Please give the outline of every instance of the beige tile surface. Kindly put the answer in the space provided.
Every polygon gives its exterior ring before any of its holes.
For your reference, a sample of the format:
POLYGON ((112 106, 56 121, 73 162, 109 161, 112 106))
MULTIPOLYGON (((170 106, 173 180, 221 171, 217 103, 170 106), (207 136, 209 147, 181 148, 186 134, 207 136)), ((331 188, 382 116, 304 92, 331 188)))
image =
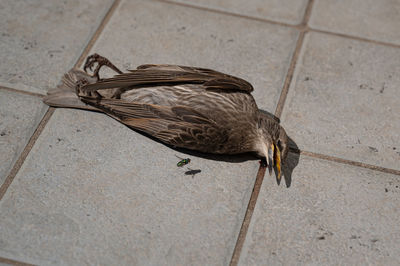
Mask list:
POLYGON ((45 113, 48 107, 42 103, 41 99, 37 97, 11 92, 0 88, 0 169, 0 186, 2 185, 6 177, 7 177, 19 156, 25 147, 45 113))
POLYGON ((394 169, 400 169, 400 110, 398 89, 400 85, 400 79, 398 74, 400 70, 400 54, 398 49, 324 34, 312 33, 306 37, 294 79, 289 92, 282 116, 283 125, 301 149, 394 169))
POLYGON ((180 160, 174 156, 186 156, 131 130, 103 114, 76 110, 56 110, 0 203, 0 256, 41 265, 114 264, 131 265, 225 265, 229 263, 252 190, 258 166, 257 160, 239 163, 221 161, 209 160, 190 155, 190 168, 202 170, 193 177, 186 174, 187 168, 177 168, 176 163, 180 160))
POLYGON ((262 186, 241 256, 239 265, 398 265, 400 261, 400 252, 398 248, 400 244, 400 226, 398 222, 400 198, 400 180, 397 176, 332 162, 301 156, 299 163, 292 174, 292 187, 276 186, 276 181, 270 178, 265 178, 262 186))
POLYGON ((74 65, 80 55, 113 1, 109 0, 99 0, 79 1, 75 0, 53 1, 39 0, 35 1, 25 0, 1 0, 0 5, 0 48, 1 54, 0 75, 0 85, 40 93, 45 93, 47 89, 56 85, 64 73, 74 65))
POLYGON ((232 0, 228 1, 224 0, 174 0, 175 2, 188 3, 193 5, 215 9, 258 18, 262 18, 295 25, 301 23, 303 18, 307 3, 307 0, 232 0))
POLYGON ((400 13, 400 2, 397 0, 382 0, 378 1, 372 0, 349 0, 345 1, 325 0, 315 0, 309 24, 313 28, 351 35, 374 40, 392 43, 399 45, 400 43, 400 13))

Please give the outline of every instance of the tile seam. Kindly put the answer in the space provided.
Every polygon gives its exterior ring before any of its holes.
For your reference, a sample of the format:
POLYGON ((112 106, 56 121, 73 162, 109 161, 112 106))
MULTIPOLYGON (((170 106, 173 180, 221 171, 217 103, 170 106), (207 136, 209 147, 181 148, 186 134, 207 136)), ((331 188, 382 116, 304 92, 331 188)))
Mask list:
MULTIPOLYGON (((56 109, 50 106, 45 114, 24 148, 22 152, 15 163, 11 171, 7 176, 3 183, 0 187, 0 201, 4 196, 15 177, 20 169, 26 158, 36 142, 43 130, 47 123, 56 109)), ((74 65, 74 67, 81 65, 83 61, 92 47, 95 42, 98 38, 105 26, 114 12, 121 0, 115 0, 107 12, 88 43, 77 61, 74 65)))
POLYGON ((0 88, 1 90, 5 90, 17 93, 28 95, 41 98, 45 97, 45 95, 43 94, 31 92, 23 90, 15 89, 16 88, 11 88, 4 86, 0 85, 0 88))
MULTIPOLYGON (((253 212, 254 212, 256 204, 265 174, 266 168, 265 166, 260 165, 260 167, 257 174, 255 183, 253 188, 246 212, 235 246, 231 261, 229 266, 237 266, 239 262, 240 257, 250 224, 253 212)), ((291 61, 285 81, 284 86, 282 90, 275 114, 276 115, 278 110, 278 117, 280 116, 289 86, 293 75, 297 60, 299 56, 302 45, 307 28, 307 24, 309 19, 311 15, 311 11, 313 4, 314 0, 309 0, 306 7, 303 17, 302 23, 295 28, 300 28, 300 34, 296 43, 296 47, 292 57, 291 61), (284 93, 284 97, 282 96, 284 93)))
POLYGON ((122 0, 115 0, 109 9, 100 23, 98 27, 89 41, 80 56, 77 61, 74 65, 74 67, 78 67, 82 65, 89 52, 93 47, 96 41, 97 41, 105 27, 107 25, 113 14, 119 5, 121 1, 122 0))
POLYGON ((20 261, 9 259, 8 258, 0 257, 0 263, 6 263, 11 265, 20 266, 34 266, 33 264, 25 263, 20 261))
POLYGON ((299 27, 299 26, 295 24, 291 24, 268 19, 264 18, 260 18, 252 16, 237 13, 228 11, 220 10, 221 9, 207 7, 194 4, 178 2, 171 0, 152 0, 155 1, 165 3, 178 6, 200 10, 206 11, 219 14, 230 16, 238 17, 240 18, 263 22, 275 25, 279 25, 281 26, 295 28, 299 27))
MULTIPOLYGON (((349 34, 340 33, 332 31, 312 28, 308 26, 306 28, 304 25, 304 21, 301 23, 296 25, 263 18, 260 18, 227 11, 221 10, 214 8, 199 6, 198 5, 179 2, 172 0, 151 0, 154 1, 161 2, 175 5, 184 7, 206 11, 225 15, 230 16, 238 17, 251 20, 263 22, 270 24, 293 28, 300 31, 309 32, 316 32, 323 33, 340 37, 345 38, 353 39, 364 42, 377 44, 391 47, 400 48, 400 44, 393 43, 374 40, 362 37, 349 34)), ((311 7, 308 14, 307 8, 305 13, 307 20, 307 24, 310 17, 306 15, 311 13, 311 7)), ((315 0, 311 0, 312 3, 315 0)))
POLYGON ((275 116, 279 118, 281 116, 285 102, 286 102, 287 95, 289 91, 289 88, 293 79, 297 63, 300 56, 301 48, 302 50, 305 35, 307 31, 301 31, 298 37, 295 48, 287 73, 281 93, 275 111, 275 116))
POLYGON ((240 256, 246 237, 247 233, 255 207, 261 187, 265 174, 266 170, 265 166, 260 165, 251 195, 242 224, 239 233, 233 253, 231 261, 229 266, 234 266, 238 265, 239 260, 240 256))
POLYGON ((325 30, 318 29, 312 28, 310 26, 309 31, 312 32, 321 33, 335 36, 347 39, 350 39, 364 42, 369 43, 385 46, 396 48, 400 48, 400 44, 398 44, 387 42, 370 39, 363 37, 353 35, 349 34, 342 33, 325 30))
POLYGON ((285 104, 290 85, 291 85, 294 75, 297 63, 300 56, 301 48, 302 50, 305 35, 308 31, 308 27, 307 25, 310 18, 312 9, 315 0, 309 0, 305 11, 303 20, 301 24, 302 26, 297 40, 296 45, 285 80, 278 102, 275 112, 275 116, 280 117, 282 113, 284 105, 285 104))
POLYGON ((0 200, 2 199, 6 192, 8 188, 11 184, 18 172, 26 158, 36 142, 36 141, 50 118, 54 111, 54 108, 50 107, 49 108, 43 117, 39 124, 30 138, 27 144, 15 163, 12 169, 1 186, 0 187, 0 200))
POLYGON ((385 173, 397 175, 400 175, 400 170, 378 166, 360 162, 350 160, 342 158, 329 155, 323 154, 307 151, 296 149, 290 148, 290 152, 308 156, 311 157, 324 160, 331 161, 352 166, 368 169, 385 173))

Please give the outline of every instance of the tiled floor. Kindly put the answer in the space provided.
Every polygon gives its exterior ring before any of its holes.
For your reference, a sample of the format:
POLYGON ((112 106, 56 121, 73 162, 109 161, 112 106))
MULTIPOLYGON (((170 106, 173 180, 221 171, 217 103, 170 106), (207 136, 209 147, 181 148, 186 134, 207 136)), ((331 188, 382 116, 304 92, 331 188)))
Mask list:
POLYGON ((238 1, 143 0, 39 1, 20 0, 0 2, 0 149, 0 265, 79 265, 332 265, 400 265, 400 211, 400 92, 400 36, 398 30, 400 23, 399 1, 362 1, 298 0, 238 1), (128 69, 144 63, 165 63, 191 65, 211 68, 243 77, 255 85, 254 95, 260 108, 277 114, 296 145, 290 154, 285 171, 286 178, 279 186, 269 174, 264 177, 257 160, 244 156, 203 156, 181 153, 131 130, 102 114, 85 111, 47 108, 41 101, 42 95, 59 81, 64 72, 75 65, 80 66, 84 58, 94 52, 105 55, 122 68, 128 69), (184 169, 176 168, 177 156, 191 158, 190 168, 202 170, 193 176, 184 169))

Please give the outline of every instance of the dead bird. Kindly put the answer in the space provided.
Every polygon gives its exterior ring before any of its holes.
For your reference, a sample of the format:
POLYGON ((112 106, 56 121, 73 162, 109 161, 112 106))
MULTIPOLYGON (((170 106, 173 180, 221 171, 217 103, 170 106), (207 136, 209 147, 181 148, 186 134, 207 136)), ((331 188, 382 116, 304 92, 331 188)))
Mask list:
POLYGON ((273 116, 259 111, 255 101, 251 94, 253 88, 251 84, 243 79, 209 69, 174 65, 164 65, 146 64, 124 73, 104 57, 95 54, 88 57, 84 66, 84 71, 74 68, 64 75, 61 83, 57 88, 50 90, 44 100, 46 104, 55 107, 65 107, 101 111, 130 127, 144 132, 169 145, 208 153, 221 154, 237 154, 249 152, 255 152, 268 166, 270 174, 275 165, 279 180, 281 176, 281 165, 287 157, 288 149, 288 138, 278 119, 273 116), (99 71, 104 65, 119 73, 111 78, 99 78, 99 71), (95 67, 92 74, 87 73, 95 67))

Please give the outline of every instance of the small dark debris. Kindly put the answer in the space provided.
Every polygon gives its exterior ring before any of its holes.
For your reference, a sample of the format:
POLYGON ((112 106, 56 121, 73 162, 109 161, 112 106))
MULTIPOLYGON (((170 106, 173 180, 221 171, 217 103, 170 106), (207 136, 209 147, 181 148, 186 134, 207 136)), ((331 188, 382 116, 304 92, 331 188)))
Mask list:
POLYGON ((348 247, 351 249, 352 249, 352 246, 348 247))
POLYGON ((389 189, 385 188, 385 192, 388 192, 388 190, 389 189))
POLYGON ((396 150, 396 147, 393 147, 393 150, 396 150))
POLYGON ((57 139, 58 143, 59 142, 63 140, 64 139, 58 138, 57 139))
POLYGON ((394 187, 399 188, 399 186, 397 185, 394 187))
POLYGON ((308 81, 312 79, 309 77, 305 77, 304 81, 308 81))
POLYGON ((325 240, 325 236, 321 236, 316 239, 320 240, 325 240))
POLYGON ((178 28, 178 32, 183 31, 187 28, 185 26, 181 26, 183 27, 178 28))
POLYGON ((350 61, 348 62, 350 66, 353 66, 353 63, 350 61))
POLYGON ((374 243, 378 241, 378 239, 371 239, 370 241, 374 243))
POLYGON ((76 129, 76 132, 81 132, 81 130, 80 129, 76 129))
POLYGON ((227 42, 234 42, 234 39, 228 39, 227 42))
POLYGON ((0 134, 0 136, 4 136, 8 134, 4 131, 3 130, 0 134))
POLYGON ((359 88, 364 90, 365 89, 373 90, 374 88, 369 86, 366 84, 362 84, 358 86, 360 87, 359 88))
POLYGON ((385 83, 383 83, 382 87, 379 92, 382 93, 384 92, 385 87, 385 83))
POLYGON ((362 237, 355 235, 351 235, 350 239, 358 239, 362 237))
POLYGON ((216 39, 216 35, 212 34, 209 36, 214 39, 216 39))
POLYGON ((374 147, 368 146, 369 149, 374 152, 378 152, 378 149, 374 147))
POLYGON ((388 78, 391 79, 392 77, 392 75, 388 75, 388 78))

